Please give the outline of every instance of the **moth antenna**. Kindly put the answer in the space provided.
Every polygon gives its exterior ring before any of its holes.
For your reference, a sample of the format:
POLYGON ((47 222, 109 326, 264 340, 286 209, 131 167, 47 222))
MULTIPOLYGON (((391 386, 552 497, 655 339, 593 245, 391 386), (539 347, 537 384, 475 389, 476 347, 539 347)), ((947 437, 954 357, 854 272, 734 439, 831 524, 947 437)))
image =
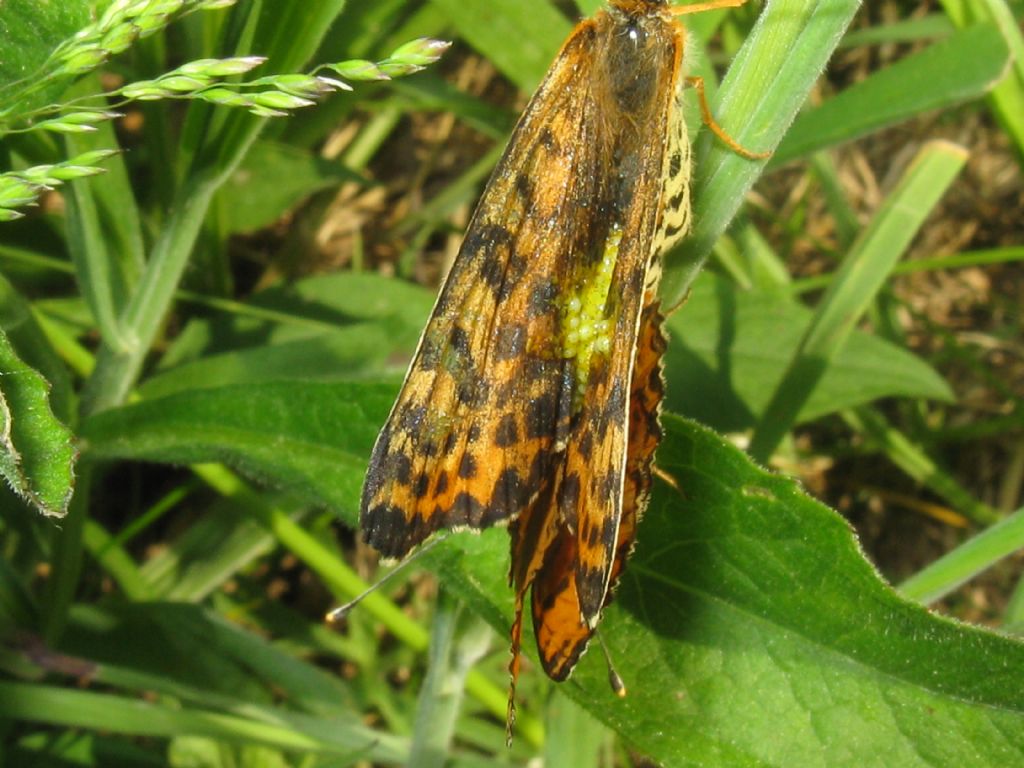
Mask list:
POLYGON ((659 467, 655 466, 652 471, 656 476, 676 491, 681 494, 683 493, 676 479, 664 470, 659 467))
POLYGON ((328 623, 339 623, 346 615, 364 599, 390 580, 409 565, 440 543, 448 538, 450 534, 444 533, 433 538, 413 552, 405 557, 388 573, 379 579, 350 601, 328 612, 324 618, 328 623))
POLYGON ((620 698, 624 698, 627 694, 627 690, 624 681, 618 673, 615 668, 609 651, 601 633, 595 629, 594 633, 597 639, 607 664, 609 684, 614 694, 620 698))
POLYGON ((742 6, 747 0, 709 0, 706 2, 689 4, 681 6, 673 6, 668 11, 673 15, 683 15, 699 13, 711 10, 742 6))

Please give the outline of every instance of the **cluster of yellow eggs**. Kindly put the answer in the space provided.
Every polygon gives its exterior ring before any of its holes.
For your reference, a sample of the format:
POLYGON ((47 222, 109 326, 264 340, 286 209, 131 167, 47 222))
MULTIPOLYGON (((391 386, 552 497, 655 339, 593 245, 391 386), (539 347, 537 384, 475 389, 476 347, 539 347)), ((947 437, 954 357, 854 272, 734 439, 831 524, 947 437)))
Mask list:
POLYGON ((576 390, 574 394, 574 409, 579 407, 588 382, 594 354, 608 354, 611 346, 611 321, 606 310, 609 291, 622 237, 621 227, 615 226, 609 233, 601 259, 576 284, 561 308, 562 340, 562 357, 576 360, 576 390))

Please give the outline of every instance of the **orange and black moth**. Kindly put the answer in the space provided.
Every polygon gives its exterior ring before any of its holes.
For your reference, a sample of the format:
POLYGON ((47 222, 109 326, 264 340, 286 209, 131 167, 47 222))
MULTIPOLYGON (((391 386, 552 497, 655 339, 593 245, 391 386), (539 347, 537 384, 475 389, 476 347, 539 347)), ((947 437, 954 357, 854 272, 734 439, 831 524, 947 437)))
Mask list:
POLYGON ((685 31, 676 14, 741 4, 744 0, 716 0, 678 9, 658 0, 612 0, 609 7, 577 25, 525 110, 485 190, 426 327, 397 400, 373 450, 361 500, 361 525, 366 541, 388 557, 401 557, 439 528, 479 529, 507 522, 511 536, 511 579, 517 603, 512 628, 512 688, 518 673, 522 613, 529 590, 539 657, 549 677, 565 680, 586 647, 629 555, 650 488, 653 454, 660 438, 661 359, 665 346, 657 296, 661 251, 686 233, 690 220, 690 148, 680 102, 685 31))

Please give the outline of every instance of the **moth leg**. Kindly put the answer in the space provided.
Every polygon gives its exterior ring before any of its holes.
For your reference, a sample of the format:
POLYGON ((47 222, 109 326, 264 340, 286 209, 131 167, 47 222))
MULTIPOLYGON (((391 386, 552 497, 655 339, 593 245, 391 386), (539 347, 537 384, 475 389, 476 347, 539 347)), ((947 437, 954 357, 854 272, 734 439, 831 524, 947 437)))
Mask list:
POLYGON ((510 634, 510 643, 511 657, 508 668, 510 676, 510 681, 506 717, 506 746, 510 748, 512 744, 514 726, 516 719, 516 708, 515 703, 516 687, 521 665, 521 638, 525 588, 516 588, 514 619, 510 634))
POLYGON ((703 121, 714 134, 733 151, 742 156, 752 160, 765 159, 771 156, 772 152, 756 152, 745 148, 729 135, 715 120, 712 114, 706 98, 703 78, 698 76, 687 76, 684 81, 696 89, 698 95, 703 121))
POLYGON ((664 316, 666 319, 682 308, 689 299, 692 292, 688 289, 681 298, 664 312, 664 316))

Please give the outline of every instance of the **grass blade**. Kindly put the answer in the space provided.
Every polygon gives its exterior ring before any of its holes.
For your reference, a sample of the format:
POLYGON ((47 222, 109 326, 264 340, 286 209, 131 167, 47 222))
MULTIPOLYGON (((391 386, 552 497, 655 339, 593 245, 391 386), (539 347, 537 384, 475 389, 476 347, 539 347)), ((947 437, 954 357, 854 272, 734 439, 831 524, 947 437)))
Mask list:
POLYGON ((1024 548, 1024 509, 1019 509, 1008 517, 965 542, 899 585, 899 591, 908 598, 927 604, 937 601, 970 579, 1016 551, 1024 548))
POLYGON ((917 482, 930 489, 953 505, 959 513, 978 524, 990 524, 999 519, 999 513, 991 507, 975 499, 954 477, 900 431, 891 427, 883 415, 868 406, 842 412, 842 417, 851 428, 875 444, 892 462, 917 482))
MULTIPOLYGON (((860 4, 858 0, 778 0, 766 6, 723 81, 711 110, 720 124, 743 146, 756 150, 768 150, 778 145, 826 64, 860 4)), ((709 138, 707 130, 696 146, 695 177, 693 183, 694 227, 690 235, 666 257, 661 293, 667 307, 680 303, 712 247, 732 219, 762 169, 763 163, 749 161, 709 138)))
POLYGON ((469 610, 443 589, 438 596, 437 607, 433 618, 427 675, 420 690, 408 767, 413 768, 441 768, 447 763, 456 721, 460 712, 466 679, 471 667, 488 649, 492 635, 490 627, 484 620, 469 610))
POLYGON ((983 24, 961 30, 949 38, 881 70, 799 117, 772 159, 772 165, 778 165, 818 150, 858 138, 926 111, 939 109, 975 99, 990 91, 1005 74, 1010 53, 1004 37, 995 25, 983 24))
POLYGON ((922 149, 871 223, 852 248, 818 307, 815 317, 794 355, 784 379, 777 389, 753 435, 749 451, 755 459, 765 462, 784 435, 795 422, 800 410, 832 360, 887 278, 914 235, 966 161, 966 151, 948 142, 931 142, 922 149))
POLYGON ((998 27, 1012 54, 1012 64, 1004 79, 996 86, 988 97, 989 104, 1003 128, 1015 144, 1020 160, 1024 163, 1024 40, 1019 23, 1004 0, 942 0, 942 4, 955 25, 962 27, 974 23, 993 23, 998 27))

